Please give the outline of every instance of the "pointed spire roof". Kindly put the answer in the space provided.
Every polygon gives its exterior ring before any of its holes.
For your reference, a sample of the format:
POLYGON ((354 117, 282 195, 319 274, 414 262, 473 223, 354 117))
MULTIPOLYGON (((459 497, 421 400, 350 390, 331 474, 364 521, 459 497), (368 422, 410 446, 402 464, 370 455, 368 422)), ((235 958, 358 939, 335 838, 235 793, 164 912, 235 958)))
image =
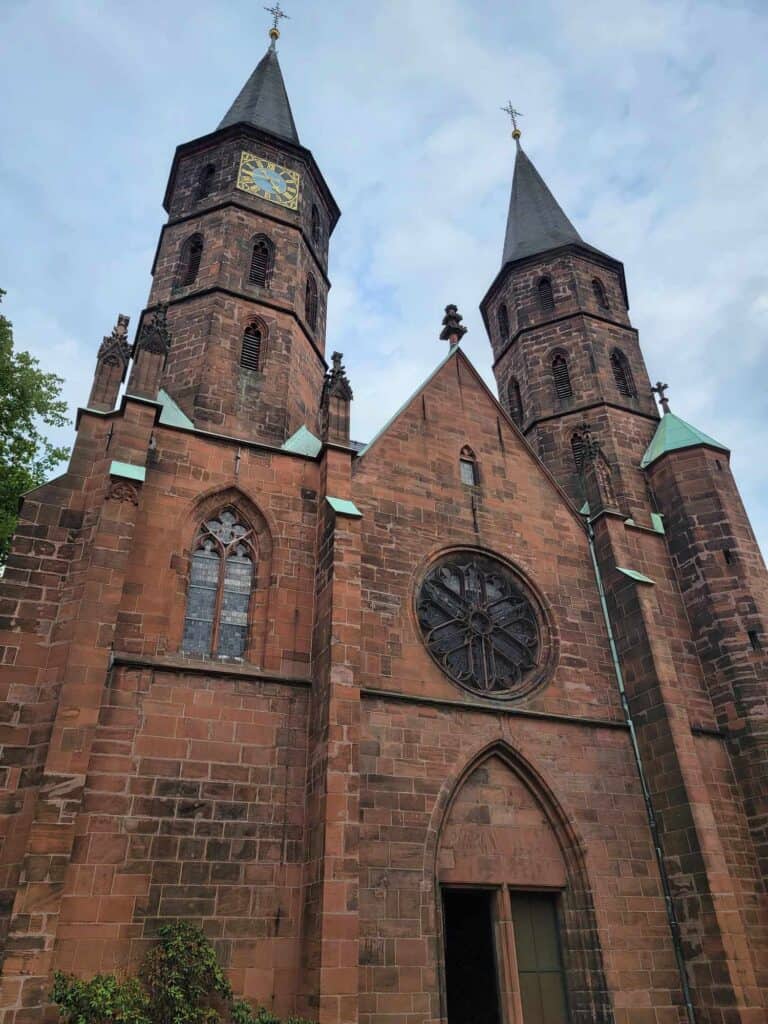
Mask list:
POLYGON ((641 461, 641 468, 646 468, 663 455, 671 451, 701 445, 711 447, 727 453, 730 449, 669 411, 661 419, 654 436, 641 461))
POLYGON ((256 67, 218 127, 220 129, 238 123, 245 122, 295 144, 300 144, 273 38, 272 42, 266 53, 256 67))
POLYGON ((504 247, 502 265, 521 258, 541 253, 553 248, 572 243, 585 243, 556 200, 516 138, 517 151, 504 247))

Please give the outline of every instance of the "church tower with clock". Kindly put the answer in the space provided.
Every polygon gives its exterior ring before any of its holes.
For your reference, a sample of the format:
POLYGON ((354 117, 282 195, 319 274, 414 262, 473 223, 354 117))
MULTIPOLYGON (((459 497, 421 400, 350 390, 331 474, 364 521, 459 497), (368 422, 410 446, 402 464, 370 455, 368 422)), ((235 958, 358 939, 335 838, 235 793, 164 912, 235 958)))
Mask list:
POLYGON ((71 462, 60 476, 25 495, 0 593, 0 1024, 46 1024, 53 973, 132 973, 167 921, 191 921, 209 936, 238 996, 284 1020, 297 1014, 318 1024, 764 1024, 768 1010, 768 576, 721 443, 672 413, 661 382, 652 389, 630 317, 623 264, 582 239, 516 139, 517 151, 501 266, 481 305, 491 344, 498 400, 460 347, 466 329, 456 305, 446 305, 436 369, 366 445, 350 441, 351 387, 339 351, 326 358, 327 248, 340 212, 311 153, 300 142, 276 53, 278 3, 269 48, 216 130, 178 148, 173 159, 150 295, 131 345, 124 314, 98 349, 92 392, 79 414, 71 462))
MULTIPOLYGON (((281 443, 302 424, 317 428, 320 395, 325 371, 325 328, 328 290, 328 244, 340 212, 310 151, 300 143, 276 52, 277 27, 272 27, 270 47, 213 133, 177 147, 163 204, 169 217, 163 226, 152 271, 153 281, 148 303, 139 325, 139 338, 161 309, 173 340, 160 373, 160 385, 197 427, 249 440, 281 443)), ((138 373, 128 390, 154 397, 155 380, 141 384, 138 373)))

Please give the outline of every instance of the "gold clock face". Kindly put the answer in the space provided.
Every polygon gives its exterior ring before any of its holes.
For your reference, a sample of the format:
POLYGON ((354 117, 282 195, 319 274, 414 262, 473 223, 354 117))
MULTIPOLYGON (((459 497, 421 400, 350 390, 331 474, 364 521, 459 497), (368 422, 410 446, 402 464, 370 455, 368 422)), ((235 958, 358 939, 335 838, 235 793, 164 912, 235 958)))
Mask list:
POLYGON ((277 164, 251 153, 242 151, 237 180, 237 188, 292 210, 296 210, 298 206, 300 182, 300 176, 298 172, 277 164))

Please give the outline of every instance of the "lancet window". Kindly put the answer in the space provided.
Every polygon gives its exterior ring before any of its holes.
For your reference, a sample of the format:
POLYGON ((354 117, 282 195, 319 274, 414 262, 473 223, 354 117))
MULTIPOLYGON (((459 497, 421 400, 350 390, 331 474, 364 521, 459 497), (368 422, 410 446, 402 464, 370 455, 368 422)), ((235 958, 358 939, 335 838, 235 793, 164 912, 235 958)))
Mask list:
POLYGON ((508 310, 506 304, 502 303, 498 309, 497 317, 500 340, 505 343, 509 338, 510 328, 508 310))
POLYGON ((208 163, 202 169, 198 181, 198 186, 196 196, 198 201, 209 196, 212 191, 216 172, 216 168, 214 164, 208 163))
POLYGON ((613 374, 616 387, 620 394, 625 396, 632 397, 637 394, 630 366, 625 354, 618 349, 614 349, 610 357, 613 374))
POLYGON ((543 312, 551 312, 555 310, 555 305, 553 291, 551 281, 548 277, 542 277, 538 283, 538 290, 540 307, 543 312))
POLYGON ((598 306, 603 310, 607 310, 610 308, 605 288, 602 282, 598 278, 592 279, 592 285, 594 296, 598 306))
POLYGON ((178 286, 186 286, 192 284, 197 278, 200 267, 204 244, 202 235, 194 234, 184 241, 182 248, 178 280, 178 286))
POLYGON ((517 426, 521 426, 523 421, 523 406, 520 386, 518 382, 515 378, 511 378, 507 389, 508 405, 510 416, 517 426))
POLYGON ((185 653, 201 656, 243 657, 247 645, 249 608, 253 584, 256 559, 252 530, 242 519, 235 508, 227 508, 201 526, 195 541, 192 557, 182 647, 185 653))
POLYGON ((245 330, 243 337, 240 360, 240 365, 247 369, 258 371, 261 369, 261 360, 262 332, 257 324, 252 323, 245 330))
POLYGON ((317 308, 318 304, 317 287, 315 279, 311 273, 307 279, 306 285, 305 302, 306 319, 311 329, 314 331, 317 325, 317 308))
POLYGON ((258 235, 254 241, 251 253, 249 272, 249 281, 262 287, 269 287, 274 265, 274 244, 266 235, 258 235))
POLYGON ((558 399, 562 400, 572 398, 573 394, 570 378, 568 363, 564 353, 558 353, 553 357, 552 364, 552 371, 556 394, 558 399))

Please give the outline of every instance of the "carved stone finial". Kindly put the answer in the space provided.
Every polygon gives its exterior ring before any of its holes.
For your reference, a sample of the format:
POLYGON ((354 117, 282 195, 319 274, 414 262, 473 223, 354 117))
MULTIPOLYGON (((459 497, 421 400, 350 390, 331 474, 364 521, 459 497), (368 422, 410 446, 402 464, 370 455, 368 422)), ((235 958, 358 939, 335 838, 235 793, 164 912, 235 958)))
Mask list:
POLYGON ((651 388, 652 393, 656 394, 659 396, 658 400, 664 415, 670 412, 669 400, 667 398, 665 393, 669 386, 668 384, 657 381, 656 385, 651 388))
POLYGON ((458 344, 463 337, 467 332, 467 327, 462 324, 463 318, 455 304, 450 304, 445 307, 445 315, 442 321, 443 329, 440 335, 440 339, 444 341, 447 339, 452 347, 458 344))
POLYGON ((167 355, 171 345, 171 336, 167 324, 167 305, 161 305, 154 310, 150 319, 144 321, 135 346, 136 354, 140 350, 163 355, 167 355))
POLYGON ((342 362, 343 354, 335 350, 331 355, 332 366, 327 372, 324 380, 323 397, 326 401, 331 397, 338 397, 350 402, 354 396, 342 362))
POLYGON ((127 341, 127 334, 130 317, 119 313, 117 322, 109 336, 105 336, 99 348, 97 357, 98 361, 110 361, 116 365, 120 362, 127 366, 130 356, 130 346, 127 341))

